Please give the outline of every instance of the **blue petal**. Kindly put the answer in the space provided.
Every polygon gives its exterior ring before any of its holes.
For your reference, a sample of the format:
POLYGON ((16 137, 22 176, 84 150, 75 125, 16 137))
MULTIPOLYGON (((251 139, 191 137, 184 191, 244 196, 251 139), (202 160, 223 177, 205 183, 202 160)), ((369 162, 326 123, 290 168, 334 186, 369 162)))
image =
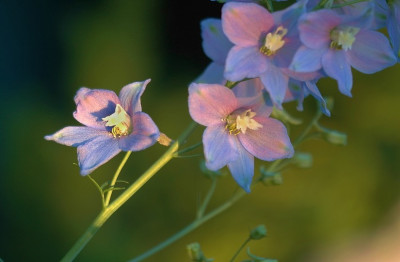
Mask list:
POLYGON ((281 105, 284 99, 288 85, 289 77, 284 74, 283 73, 280 69, 272 65, 270 65, 267 70, 260 78, 269 94, 271 98, 271 99, 278 108, 279 108, 283 107, 281 105))
POLYGON ((230 51, 227 58, 225 68, 225 72, 224 74, 225 78, 231 81, 239 81, 245 78, 254 78, 259 76, 264 73, 267 69, 269 63, 270 63, 266 57, 260 53, 257 46, 248 47, 244 47, 234 46, 230 51))
POLYGON ((297 51, 293 58, 293 60, 289 68, 294 71, 299 72, 313 72, 318 70, 322 67, 321 62, 322 54, 328 50, 324 48, 313 49, 302 46, 297 51))
POLYGON ((326 74, 330 77, 334 79, 338 82, 339 91, 345 95, 351 97, 351 92, 353 80, 352 79, 352 74, 350 65, 347 61, 346 55, 344 50, 329 50, 322 58, 322 62, 323 68, 326 74))
POLYGON ((214 62, 213 62, 209 64, 209 65, 204 71, 194 82, 197 83, 210 83, 208 84, 214 83, 221 84, 223 85, 226 81, 224 78, 224 66, 218 64, 214 62))
POLYGON ((132 122, 133 128, 132 133, 127 136, 119 138, 119 146, 121 150, 126 151, 139 151, 147 148, 151 146, 156 142, 159 137, 160 133, 158 128, 151 118, 146 113, 140 112, 136 112, 132 117, 132 122))
POLYGON ((384 35, 378 32, 362 30, 356 35, 356 39, 352 46, 352 49, 347 52, 347 56, 352 67, 363 73, 370 74, 380 71, 389 66, 394 65, 397 61, 394 55, 388 40, 384 35))
POLYGON ((202 44, 205 54, 212 60, 220 65, 224 65, 228 53, 230 49, 233 45, 228 39, 223 32, 222 27, 221 19, 210 18, 204 19, 201 23, 201 35, 203 40, 202 44))
POLYGON ((212 170, 216 170, 220 169, 226 165, 230 162, 235 161, 239 157, 237 151, 238 146, 239 148, 239 143, 234 135, 230 135, 225 129, 225 126, 221 124, 207 127, 203 134, 203 140, 204 152, 206 160, 206 165, 208 169, 212 170))
POLYGON ((76 126, 69 126, 71 127, 66 127, 62 129, 51 135, 44 136, 46 140, 51 140, 64 145, 77 147, 99 136, 107 136, 110 132, 98 130, 90 127, 76 126))
POLYGON ((117 139, 113 138, 111 134, 102 136, 98 136, 88 142, 81 145, 77 147, 79 165, 81 170, 81 175, 87 175, 91 173, 95 169, 101 165, 105 163, 120 152, 117 139))
POLYGON ((152 79, 147 79, 146 81, 140 82, 135 82, 128 85, 127 85, 121 89, 119 96, 119 98, 121 102, 122 107, 125 109, 128 114, 132 116, 134 112, 141 111, 142 111, 142 109, 140 99, 147 85, 150 81, 152 79))
POLYGON ((326 102, 322 96, 317 86, 314 82, 308 81, 307 81, 303 84, 305 85, 307 90, 309 91, 312 96, 320 102, 321 111, 327 116, 329 117, 330 116, 330 112, 327 108, 326 102))
POLYGON ((248 193, 250 193, 250 189, 252 180, 254 173, 254 157, 249 153, 241 146, 238 149, 238 154, 239 156, 237 160, 229 163, 228 167, 233 177, 240 187, 241 187, 248 193))

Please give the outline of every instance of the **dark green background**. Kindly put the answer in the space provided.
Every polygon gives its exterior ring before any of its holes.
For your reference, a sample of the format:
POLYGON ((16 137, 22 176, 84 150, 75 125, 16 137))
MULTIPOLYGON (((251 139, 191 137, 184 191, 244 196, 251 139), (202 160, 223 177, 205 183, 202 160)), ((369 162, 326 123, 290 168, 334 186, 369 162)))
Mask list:
MULTIPOLYGON (((89 225, 100 209, 99 194, 87 178, 81 177, 76 162, 76 149, 45 141, 43 137, 69 125, 78 125, 71 115, 75 108, 73 97, 81 86, 119 91, 121 87, 131 82, 153 78, 142 99, 143 109, 150 114, 161 130, 173 139, 191 122, 187 109, 187 85, 200 74, 209 62, 202 52, 199 24, 202 18, 220 15, 220 4, 205 1, 43 1, 1 1, 0 6, 0 54, 1 116, 0 235, 0 257, 5 261, 58 261, 89 225)), ((322 94, 334 96, 335 106, 331 118, 322 118, 323 125, 348 133, 348 147, 338 147, 319 140, 309 141, 299 149, 314 154, 314 166, 310 169, 291 169, 284 173, 284 185, 275 187, 258 187, 229 210, 147 261, 187 261, 186 244, 199 241, 206 255, 227 262, 247 236, 248 230, 259 224, 266 224, 269 233, 266 239, 250 243, 252 253, 285 261, 310 261, 316 254, 329 259, 329 251, 361 237, 372 238, 387 222, 395 207, 399 206, 400 164, 400 69, 399 65, 373 75, 363 75, 354 71, 353 99, 340 95, 333 81, 327 80, 320 83, 322 94)), ((81 253, 76 261, 125 261, 141 253, 185 226, 193 219, 201 198, 205 195, 209 182, 198 170, 199 158, 173 160, 110 219, 81 253)), ((121 175, 121 179, 133 181, 162 154, 165 148, 157 145, 149 149, 132 155, 121 175)), ((211 208, 223 202, 237 188, 232 178, 227 176, 220 180, 211 208)), ((101 183, 109 179, 122 158, 120 154, 91 175, 101 183)), ((303 113, 294 110, 294 104, 288 107, 293 114, 306 120, 311 117, 315 103, 308 98, 303 113)), ((190 138, 189 145, 200 140, 202 127, 190 138)))

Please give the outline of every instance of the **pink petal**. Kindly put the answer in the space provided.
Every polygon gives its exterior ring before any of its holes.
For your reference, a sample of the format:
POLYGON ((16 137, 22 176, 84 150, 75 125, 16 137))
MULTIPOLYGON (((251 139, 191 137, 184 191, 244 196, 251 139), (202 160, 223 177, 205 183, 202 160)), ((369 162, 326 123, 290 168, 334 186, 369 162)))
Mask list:
POLYGON ((282 123, 277 120, 270 118, 256 117, 253 119, 263 126, 261 129, 255 130, 247 129, 246 134, 240 133, 238 136, 239 140, 247 151, 256 157, 263 160, 270 161, 283 158, 289 158, 293 156, 294 151, 293 147, 291 143, 285 127, 282 123))
POLYGON ((221 119, 225 118, 227 116, 233 111, 237 108, 237 100, 232 90, 224 86, 216 84, 198 84, 192 83, 189 87, 189 112, 192 118, 197 122, 202 125, 208 126, 221 123, 221 119))
POLYGON ((140 100, 140 98, 145 90, 145 89, 147 85, 151 80, 152 79, 147 79, 146 81, 140 82, 135 82, 128 85, 127 85, 121 89, 119 96, 121 102, 121 106, 125 109, 128 114, 132 116, 134 112, 140 111, 142 110, 140 100))
POLYGON ((74 99, 77 106, 76 110, 73 114, 76 120, 85 125, 91 127, 98 129, 105 129, 105 122, 101 119, 110 115, 115 112, 116 103, 117 104, 121 103, 120 102, 117 96, 113 91, 97 89, 92 90, 87 88, 82 88, 78 90, 77 94, 74 99))
POLYGON ((257 46, 258 48, 260 38, 270 30, 274 23, 272 15, 264 8, 259 5, 251 3, 246 3, 232 2, 224 5, 222 9, 222 27, 229 40, 235 44, 241 46, 257 46))

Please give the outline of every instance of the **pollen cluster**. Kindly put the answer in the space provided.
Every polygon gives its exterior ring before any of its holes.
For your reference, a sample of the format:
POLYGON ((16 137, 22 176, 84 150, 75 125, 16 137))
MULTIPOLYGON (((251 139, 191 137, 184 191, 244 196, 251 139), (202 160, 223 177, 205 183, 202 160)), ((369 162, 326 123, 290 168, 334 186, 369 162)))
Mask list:
POLYGON ((281 26, 279 26, 275 31, 274 33, 268 33, 265 38, 263 46, 261 46, 260 51, 263 54, 269 56, 273 55, 280 49, 284 46, 285 42, 286 41, 282 39, 287 33, 287 29, 281 26))
POLYGON ((121 106, 121 105, 117 104, 114 113, 104 118, 102 118, 102 120, 108 122, 104 125, 109 126, 113 126, 111 132, 114 137, 119 137, 123 136, 128 135, 129 131, 130 131, 131 125, 130 117, 126 112, 121 106))
POLYGON ((226 122, 225 128, 229 133, 230 134, 237 135, 241 133, 245 134, 247 129, 256 130, 263 127, 262 125, 253 119, 256 114, 257 113, 253 112, 249 109, 240 114, 234 115, 230 115, 224 119, 221 119, 226 122))

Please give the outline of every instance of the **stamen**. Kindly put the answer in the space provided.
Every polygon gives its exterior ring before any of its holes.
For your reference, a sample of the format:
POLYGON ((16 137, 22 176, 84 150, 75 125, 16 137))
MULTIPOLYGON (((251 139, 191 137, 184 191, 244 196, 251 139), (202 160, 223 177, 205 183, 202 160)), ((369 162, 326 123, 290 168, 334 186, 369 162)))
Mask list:
POLYGON ((268 33, 265 38, 264 43, 264 45, 260 48, 260 52, 268 56, 274 55, 276 52, 284 46, 285 42, 283 38, 287 33, 287 29, 281 26, 279 26, 275 31, 274 33, 268 33))
POLYGON ((228 130, 229 134, 237 135, 240 133, 246 134, 247 129, 256 130, 263 127, 260 123, 257 122, 252 118, 257 114, 249 109, 244 112, 240 114, 235 116, 231 115, 224 119, 226 123, 225 129, 228 130))
POLYGON ((113 126, 111 132, 114 137, 118 137, 126 135, 130 132, 131 124, 130 117, 126 112, 121 106, 121 105, 117 104, 114 113, 104 118, 102 118, 102 120, 108 122, 104 125, 109 126, 113 126))
POLYGON ((339 29, 335 29, 331 32, 330 36, 332 41, 330 45, 331 48, 334 49, 340 50, 342 49, 346 51, 351 49, 353 42, 354 44, 356 34, 358 33, 360 29, 355 27, 346 27, 346 28, 338 30, 339 29))

